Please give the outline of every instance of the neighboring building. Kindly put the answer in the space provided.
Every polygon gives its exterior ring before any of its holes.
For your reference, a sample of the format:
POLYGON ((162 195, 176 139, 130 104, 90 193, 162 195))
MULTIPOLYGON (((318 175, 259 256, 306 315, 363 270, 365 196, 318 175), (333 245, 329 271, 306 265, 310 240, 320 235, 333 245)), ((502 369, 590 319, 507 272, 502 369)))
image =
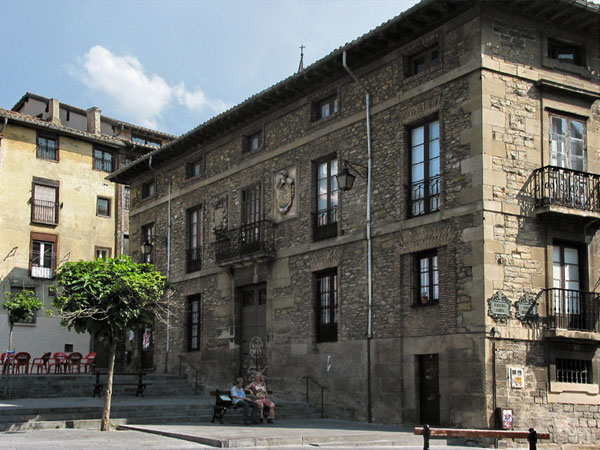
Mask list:
MULTIPOLYGON (((0 303, 4 301, 4 293, 31 288, 43 302, 45 307, 29 322, 15 325, 13 341, 17 351, 26 351, 38 358, 43 352, 73 351, 90 352, 90 336, 69 332, 59 324, 59 318, 46 315, 45 310, 51 307, 56 268, 65 261, 89 260, 128 253, 129 229, 129 188, 106 180, 107 175, 157 146, 172 140, 173 136, 101 116, 99 107, 83 110, 28 92, 11 110, 0 109, 0 227, 0 303)), ((1 325, 0 330, 0 343, 8 344, 8 326, 1 325)), ((7 323, 6 312, 0 308, 0 323, 7 323)))
POLYGON ((136 257, 154 262, 176 287, 169 329, 158 328, 154 355, 159 369, 174 372, 193 364, 205 385, 222 387, 239 375, 264 369, 276 394, 302 400, 308 383, 312 396, 319 389, 304 376, 325 386, 326 415, 399 424, 423 423, 482 428, 495 426, 496 408, 512 409, 515 428, 551 431, 554 442, 579 444, 600 442, 600 309, 598 293, 600 259, 597 230, 600 225, 600 82, 599 6, 585 2, 529 0, 525 1, 425 0, 396 18, 112 175, 111 180, 132 185, 131 236, 136 246, 151 239, 152 247, 136 257), (342 67, 345 52, 347 64, 370 95, 371 198, 367 195, 368 134, 364 88, 342 67), (347 166, 357 177, 353 189, 342 192, 336 178, 347 166), (372 274, 369 278, 369 248, 372 252, 372 274), (366 226, 368 205, 371 223, 366 226))

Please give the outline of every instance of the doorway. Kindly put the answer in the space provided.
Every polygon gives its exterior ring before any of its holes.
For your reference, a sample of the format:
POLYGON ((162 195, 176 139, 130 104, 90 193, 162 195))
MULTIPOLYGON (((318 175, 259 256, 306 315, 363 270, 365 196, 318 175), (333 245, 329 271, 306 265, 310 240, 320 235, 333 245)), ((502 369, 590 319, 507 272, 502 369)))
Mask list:
POLYGON ((265 283, 261 283, 240 288, 239 293, 242 309, 241 321, 242 329, 241 334, 242 338, 241 347, 241 375, 247 380, 254 372, 259 372, 263 373, 267 366, 266 343, 266 302, 267 292, 265 283))
POLYGON ((418 360, 420 421, 421 424, 435 425, 439 425, 440 420, 439 401, 439 367, 437 354, 430 354, 428 355, 419 355, 418 360))

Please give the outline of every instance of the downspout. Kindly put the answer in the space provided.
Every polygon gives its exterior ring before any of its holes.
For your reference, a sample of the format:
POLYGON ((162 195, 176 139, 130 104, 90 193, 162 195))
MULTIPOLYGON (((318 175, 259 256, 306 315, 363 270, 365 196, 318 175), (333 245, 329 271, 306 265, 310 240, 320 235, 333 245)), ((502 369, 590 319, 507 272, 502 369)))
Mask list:
MULTIPOLYGON (((172 181, 169 177, 168 188, 168 199, 167 203, 168 207, 167 228, 167 263, 166 272, 167 280, 170 280, 170 272, 171 264, 170 260, 171 248, 171 230, 172 226, 171 211, 171 197, 172 181)), ((166 336, 165 353, 165 373, 168 373, 170 346, 170 302, 167 300, 167 313, 166 336)), ((153 155, 150 155, 149 160, 149 168, 154 171, 157 170, 152 168, 152 159, 153 155)), ((168 298, 171 293, 167 293, 168 298)))
POLYGON ((368 161, 367 168, 367 197, 366 220, 367 257, 368 283, 368 303, 367 346, 367 422, 372 423, 372 401, 371 388, 372 384, 371 375, 371 342, 373 337, 372 326, 372 252, 371 229, 371 202, 372 180, 371 130, 370 123, 370 93, 349 68, 346 62, 347 58, 347 52, 343 51, 343 66, 348 73, 362 89, 365 93, 366 116, 367 138, 368 161))

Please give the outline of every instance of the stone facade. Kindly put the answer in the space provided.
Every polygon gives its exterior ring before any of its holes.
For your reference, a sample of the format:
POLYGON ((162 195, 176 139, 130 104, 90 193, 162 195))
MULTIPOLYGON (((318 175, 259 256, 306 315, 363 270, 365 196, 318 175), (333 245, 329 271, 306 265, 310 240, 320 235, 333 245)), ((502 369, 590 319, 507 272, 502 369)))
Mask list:
MULTIPOLYGON (((151 170, 148 157, 113 175, 114 180, 132 184, 131 242, 141 242, 140 228, 153 224, 155 243, 151 259, 177 286, 169 330, 158 328, 154 358, 159 370, 176 371, 183 356, 185 370, 196 367, 206 388, 228 386, 236 376, 264 370, 274 391, 281 397, 304 399, 306 377, 325 387, 326 414, 353 419, 405 424, 436 423, 449 426, 484 428, 496 426, 496 408, 512 409, 515 428, 551 431, 553 441, 565 447, 600 442, 598 377, 600 359, 598 325, 581 329, 553 322, 553 295, 567 292, 564 273, 581 298, 593 298, 599 265, 596 233, 600 210, 578 197, 566 205, 544 204, 538 179, 552 165, 552 118, 563 118, 574 127, 584 124, 584 166, 577 183, 596 186, 600 141, 599 41, 580 37, 598 34, 595 5, 534 2, 524 13, 509 2, 465 2, 425 3, 347 46, 348 64, 371 97, 372 188, 370 233, 366 228, 367 179, 358 175, 352 190, 337 193, 335 216, 322 239, 315 228, 321 168, 349 166, 362 175, 369 162, 364 90, 339 66, 343 52, 338 51, 166 146, 153 158, 151 170), (427 135, 429 197, 419 205, 417 132, 427 135), (337 328, 324 339, 323 302, 329 289, 337 291, 337 328), (579 23, 596 24, 577 33, 552 21, 552 34, 547 24, 558 9, 579 23), (577 265, 554 260, 552 255, 579 251, 577 265), (157 195, 142 199, 142 184, 156 179, 157 195), (565 365, 575 364, 573 371, 588 381, 565 382, 565 365), (372 292, 369 297, 368 257, 369 233, 372 252, 372 292), (202 159, 204 172, 190 177, 189 164, 202 159), (190 251, 201 255, 201 267, 189 268, 190 251), (426 20, 419 32, 408 32, 412 19, 426 20), (248 138, 260 132, 259 145, 248 151, 248 138), (201 211, 200 225, 190 225, 194 207, 201 211), (569 51, 577 60, 569 64, 556 55, 569 51), (293 189, 281 183, 282 170, 293 180, 293 189), (436 174, 435 142, 439 142, 439 180, 436 174), (288 211, 281 213, 282 198, 292 199, 288 211), (436 21, 436 8, 446 8, 443 21, 436 21), (532 297, 534 308, 517 309, 532 297)), ((316 401, 319 388, 310 380, 309 395, 316 401)), ((584 192, 599 201, 595 188, 584 192)), ((558 173, 575 173, 563 165, 558 173)), ((572 184, 561 185, 572 194, 572 184)))

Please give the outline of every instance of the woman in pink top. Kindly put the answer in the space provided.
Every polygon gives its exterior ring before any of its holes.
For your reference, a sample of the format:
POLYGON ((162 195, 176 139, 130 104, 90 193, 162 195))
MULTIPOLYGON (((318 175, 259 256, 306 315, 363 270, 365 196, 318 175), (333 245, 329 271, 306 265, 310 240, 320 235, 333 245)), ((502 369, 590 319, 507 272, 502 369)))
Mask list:
POLYGON ((262 376, 259 372, 254 375, 254 381, 248 385, 245 389, 251 392, 255 398, 254 401, 260 406, 261 420, 264 416, 264 408, 265 404, 269 409, 269 412, 267 420, 268 423, 273 423, 273 419, 275 418, 275 404, 269 399, 268 394, 267 388, 262 376))

